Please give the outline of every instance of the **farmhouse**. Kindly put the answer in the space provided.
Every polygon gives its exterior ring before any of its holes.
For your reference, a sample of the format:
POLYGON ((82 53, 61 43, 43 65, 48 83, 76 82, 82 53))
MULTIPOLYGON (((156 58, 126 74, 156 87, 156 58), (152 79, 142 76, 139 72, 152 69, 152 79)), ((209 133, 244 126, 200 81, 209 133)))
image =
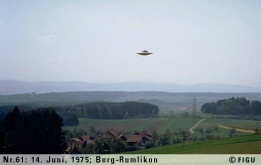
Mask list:
POLYGON ((66 150, 67 153, 72 153, 72 152, 77 150, 78 151, 82 150, 82 149, 85 145, 83 141, 81 139, 77 138, 72 138, 69 142, 68 148, 66 150))
POLYGON ((152 136, 149 132, 145 131, 140 131, 142 132, 137 132, 136 135, 140 135, 142 138, 142 142, 145 143, 151 140, 152 138, 152 136))
POLYGON ((96 140, 101 140, 105 142, 108 141, 115 142, 115 140, 119 140, 126 143, 127 145, 127 150, 134 150, 138 149, 152 139, 152 138, 151 134, 146 131, 137 132, 136 134, 126 134, 120 133, 112 129, 111 129, 99 134, 99 136, 95 137, 91 135, 85 135, 79 138, 72 138, 70 141, 69 148, 68 146, 67 153, 79 153, 84 152, 84 151, 89 145, 96 145, 96 140))
POLYGON ((104 132, 102 136, 103 139, 107 140, 111 139, 109 140, 118 139, 120 135, 123 135, 119 133, 114 130, 109 130, 105 132, 104 132))
POLYGON ((140 146, 140 145, 142 141, 142 136, 140 135, 124 135, 120 136, 120 138, 121 140, 126 142, 128 145, 129 150, 135 150, 141 147, 140 146))
POLYGON ((93 136, 87 135, 85 135, 79 138, 73 138, 69 141, 68 148, 66 150, 67 153, 74 153, 72 152, 77 151, 77 153, 82 151, 87 145, 92 144, 94 145, 95 143, 95 137, 93 136))

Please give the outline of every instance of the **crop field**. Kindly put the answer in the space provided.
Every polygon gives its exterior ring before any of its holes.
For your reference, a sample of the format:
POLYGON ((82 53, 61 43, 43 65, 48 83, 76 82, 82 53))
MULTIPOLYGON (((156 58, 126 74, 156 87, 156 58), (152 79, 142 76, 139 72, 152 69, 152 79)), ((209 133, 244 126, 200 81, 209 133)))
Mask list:
MULTIPOLYGON (((197 129, 203 129, 205 130, 210 128, 214 128, 215 126, 219 126, 219 129, 213 133, 214 136, 227 137, 229 136, 229 133, 231 129, 234 128, 236 129, 237 135, 245 135, 250 134, 256 129, 257 125, 257 121, 252 120, 248 120, 230 119, 215 119, 209 118, 211 119, 207 119, 198 126, 197 129), (249 132, 241 131, 240 129, 250 130, 249 132), (232 127, 231 128, 227 128, 230 127, 232 127)), ((195 134, 194 136, 196 136, 200 137, 200 134, 196 133, 195 134)), ((260 130, 260 127, 259 128, 260 130)))
MULTIPOLYGON (((79 126, 76 128, 86 129, 86 131, 89 127, 93 127, 97 130, 103 131, 111 129, 113 129, 124 132, 133 131, 137 130, 137 131, 150 129, 151 130, 157 130, 158 124, 159 126, 164 119, 158 118, 151 118, 133 119, 115 120, 111 120, 93 119, 81 118, 79 119, 80 123, 79 126)), ((70 129, 74 128, 76 127, 67 127, 70 129)))
MULTIPOLYGON (((91 127, 93 127, 97 130, 103 131, 111 129, 114 129, 122 132, 141 131, 141 130, 156 131, 159 133, 164 133, 168 128, 172 132, 176 132, 180 130, 188 130, 198 122, 202 118, 147 118, 135 119, 113 120, 103 120, 97 119, 79 118, 80 123, 78 127, 65 127, 70 130, 74 128, 79 128, 87 130, 91 127)), ((204 129, 213 128, 220 125, 237 128, 253 130, 257 127, 256 121, 250 120, 226 119, 207 119, 199 125, 196 129, 200 129, 200 128, 204 129)), ((219 128, 219 130, 213 133, 216 136, 227 137, 229 133, 230 129, 219 128)), ((250 133, 238 132, 238 136, 239 135, 249 134, 250 133)), ((261 126, 261 121, 260 124, 261 126)))
MULTIPOLYGON (((205 121, 200 124, 198 128, 214 127, 216 125, 223 125, 225 126, 237 128, 251 130, 255 130, 257 126, 257 121, 251 120, 247 120, 231 119, 206 119, 205 121)), ((261 124, 260 120, 259 123, 261 124)))
POLYGON ((165 130, 169 129, 173 132, 177 132, 179 129, 188 131, 191 127, 192 127, 199 121, 202 119, 198 118, 165 118, 164 122, 162 122, 158 130, 158 132, 164 133, 165 131, 165 130))
MULTIPOLYGON (((78 127, 77 128, 86 129, 86 131, 89 127, 93 127, 98 130, 105 131, 103 130, 113 129, 118 130, 123 132, 136 131, 146 130, 151 131, 156 131, 160 133, 164 133, 167 129, 169 129, 174 132, 180 130, 178 129, 187 130, 194 125, 201 119, 187 118, 148 118, 134 119, 114 120, 107 120, 93 119, 81 118, 79 119, 80 123, 78 127)), ((76 127, 66 127, 66 129, 72 129, 76 127)))
POLYGON ((261 135, 246 135, 242 136, 239 136, 231 138, 219 139, 201 142, 187 143, 186 142, 184 148, 182 144, 177 144, 159 147, 145 150, 141 150, 128 153, 135 154, 261 154, 261 135))

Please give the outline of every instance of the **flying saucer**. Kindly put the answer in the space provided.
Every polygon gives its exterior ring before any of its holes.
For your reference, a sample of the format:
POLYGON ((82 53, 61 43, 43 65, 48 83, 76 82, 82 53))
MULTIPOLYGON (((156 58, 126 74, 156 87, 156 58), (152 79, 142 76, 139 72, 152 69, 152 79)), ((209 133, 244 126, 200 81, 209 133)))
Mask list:
POLYGON ((137 54, 145 56, 152 54, 154 54, 147 51, 148 50, 144 50, 138 53, 135 54, 137 54))

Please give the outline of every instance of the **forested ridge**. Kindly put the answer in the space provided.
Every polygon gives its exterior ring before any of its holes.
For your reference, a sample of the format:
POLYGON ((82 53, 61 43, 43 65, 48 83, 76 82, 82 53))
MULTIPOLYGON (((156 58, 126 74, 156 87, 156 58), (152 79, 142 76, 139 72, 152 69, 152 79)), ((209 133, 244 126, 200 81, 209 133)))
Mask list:
POLYGON ((250 101, 243 97, 239 97, 235 98, 234 97, 227 99, 219 100, 216 102, 207 103, 202 105, 201 110, 202 112, 207 113, 215 114, 228 115, 261 115, 261 102, 254 100, 255 101, 250 101))
MULTIPOLYGON (((148 103, 133 101, 126 102, 93 102, 75 105, 74 106, 54 107, 49 108, 55 109, 56 113, 63 119, 65 126, 75 126, 79 124, 78 118, 82 118, 105 119, 117 119, 140 118, 145 118, 157 116, 159 112, 158 106, 148 103)), ((9 106, 0 106, 0 118, 2 118, 16 106, 11 105, 9 106)), ((42 107, 35 107, 20 105, 22 106, 17 106, 20 110, 25 111, 29 111, 33 110, 37 111, 42 109, 42 107)))
POLYGON ((77 105, 73 107, 73 109, 79 118, 84 118, 105 119, 117 119, 138 118, 144 118, 156 116, 159 112, 159 110, 158 106, 147 103, 130 101, 128 102, 96 102, 77 105))

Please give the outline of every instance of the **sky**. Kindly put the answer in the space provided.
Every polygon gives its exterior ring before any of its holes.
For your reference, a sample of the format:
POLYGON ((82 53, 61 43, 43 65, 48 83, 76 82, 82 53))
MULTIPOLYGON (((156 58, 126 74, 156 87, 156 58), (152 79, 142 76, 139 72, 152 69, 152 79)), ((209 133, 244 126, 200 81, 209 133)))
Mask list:
POLYGON ((82 81, 94 83, 109 83, 133 81, 138 82, 148 82, 182 84, 209 83, 244 85, 256 87, 261 87, 261 0, 167 0, 78 0, 0 0, 0 80, 17 80, 34 82, 41 81, 82 81), (142 56, 135 54, 144 49, 154 53, 149 56, 142 56))

